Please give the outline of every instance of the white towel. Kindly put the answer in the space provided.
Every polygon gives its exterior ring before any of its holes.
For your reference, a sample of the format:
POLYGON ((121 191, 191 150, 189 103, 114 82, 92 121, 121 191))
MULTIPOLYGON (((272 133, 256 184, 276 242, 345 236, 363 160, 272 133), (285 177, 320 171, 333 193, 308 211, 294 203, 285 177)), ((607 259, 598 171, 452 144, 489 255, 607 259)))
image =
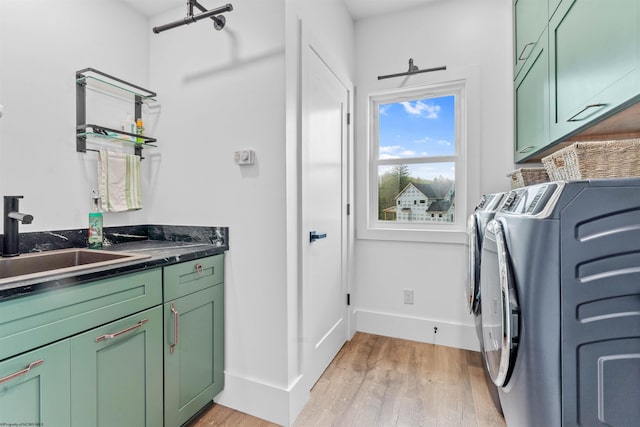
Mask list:
POLYGON ((135 155, 106 151, 102 149, 99 153, 98 172, 102 208, 104 211, 119 212, 130 210, 137 210, 142 208, 140 173, 140 157, 135 155))

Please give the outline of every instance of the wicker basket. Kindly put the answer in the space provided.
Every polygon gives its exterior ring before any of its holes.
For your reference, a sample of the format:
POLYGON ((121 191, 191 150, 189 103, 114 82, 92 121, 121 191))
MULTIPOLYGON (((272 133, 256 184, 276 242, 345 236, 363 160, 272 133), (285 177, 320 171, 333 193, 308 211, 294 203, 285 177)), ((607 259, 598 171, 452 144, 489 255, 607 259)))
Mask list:
POLYGON ((545 168, 543 167, 533 167, 529 168, 521 168, 514 171, 508 174, 511 178, 511 189, 520 188, 529 185, 547 182, 549 181, 549 177, 545 168))
POLYGON ((577 142, 543 158, 542 161, 551 180, 571 180, 597 178, 611 178, 640 176, 640 139, 628 139, 628 140, 577 142))

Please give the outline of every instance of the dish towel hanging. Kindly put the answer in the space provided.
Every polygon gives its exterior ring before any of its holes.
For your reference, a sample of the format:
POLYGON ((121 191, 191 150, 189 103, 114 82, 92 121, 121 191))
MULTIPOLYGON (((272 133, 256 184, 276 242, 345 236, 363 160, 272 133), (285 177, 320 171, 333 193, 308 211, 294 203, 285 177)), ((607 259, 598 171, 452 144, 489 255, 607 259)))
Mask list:
POLYGON ((98 172, 102 209, 111 212, 119 212, 131 210, 137 210, 142 208, 140 172, 140 157, 135 155, 99 150, 98 172))

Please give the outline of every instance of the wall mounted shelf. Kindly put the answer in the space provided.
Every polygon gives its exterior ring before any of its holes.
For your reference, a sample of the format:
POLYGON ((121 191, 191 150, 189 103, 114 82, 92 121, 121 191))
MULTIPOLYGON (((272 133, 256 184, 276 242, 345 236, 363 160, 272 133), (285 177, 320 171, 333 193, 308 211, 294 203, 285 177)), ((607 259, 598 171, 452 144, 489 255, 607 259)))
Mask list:
POLYGON ((143 147, 157 147, 157 139, 144 135, 139 135, 101 125, 87 123, 86 116, 87 107, 86 96, 87 86, 93 90, 118 97, 133 102, 134 108, 134 120, 142 117, 142 105, 146 103, 152 104, 156 102, 156 93, 92 68, 87 68, 76 72, 76 152, 96 151, 87 148, 87 138, 94 138, 106 141, 132 144, 136 155, 141 157, 143 147))

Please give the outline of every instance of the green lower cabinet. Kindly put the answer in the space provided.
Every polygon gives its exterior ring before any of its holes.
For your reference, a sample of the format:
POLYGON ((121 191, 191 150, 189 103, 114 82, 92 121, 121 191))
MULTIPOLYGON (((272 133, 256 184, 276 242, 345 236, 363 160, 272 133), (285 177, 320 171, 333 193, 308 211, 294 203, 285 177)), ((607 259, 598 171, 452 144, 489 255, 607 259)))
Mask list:
POLYGON ((70 423, 70 383, 69 340, 65 340, 28 353, 8 359, 0 363, 0 425, 41 425, 49 427, 68 427, 70 423))
POLYGON ((224 324, 224 285, 222 283, 176 299, 164 304, 165 337, 164 356, 164 427, 177 427, 182 425, 207 404, 223 389, 224 383, 223 342, 224 324))
POLYGON ((71 425, 75 427, 95 426, 100 427, 125 426, 138 427, 136 426, 156 427, 162 425, 162 380, 163 374, 162 351, 162 308, 156 307, 94 329, 71 338, 71 425))

